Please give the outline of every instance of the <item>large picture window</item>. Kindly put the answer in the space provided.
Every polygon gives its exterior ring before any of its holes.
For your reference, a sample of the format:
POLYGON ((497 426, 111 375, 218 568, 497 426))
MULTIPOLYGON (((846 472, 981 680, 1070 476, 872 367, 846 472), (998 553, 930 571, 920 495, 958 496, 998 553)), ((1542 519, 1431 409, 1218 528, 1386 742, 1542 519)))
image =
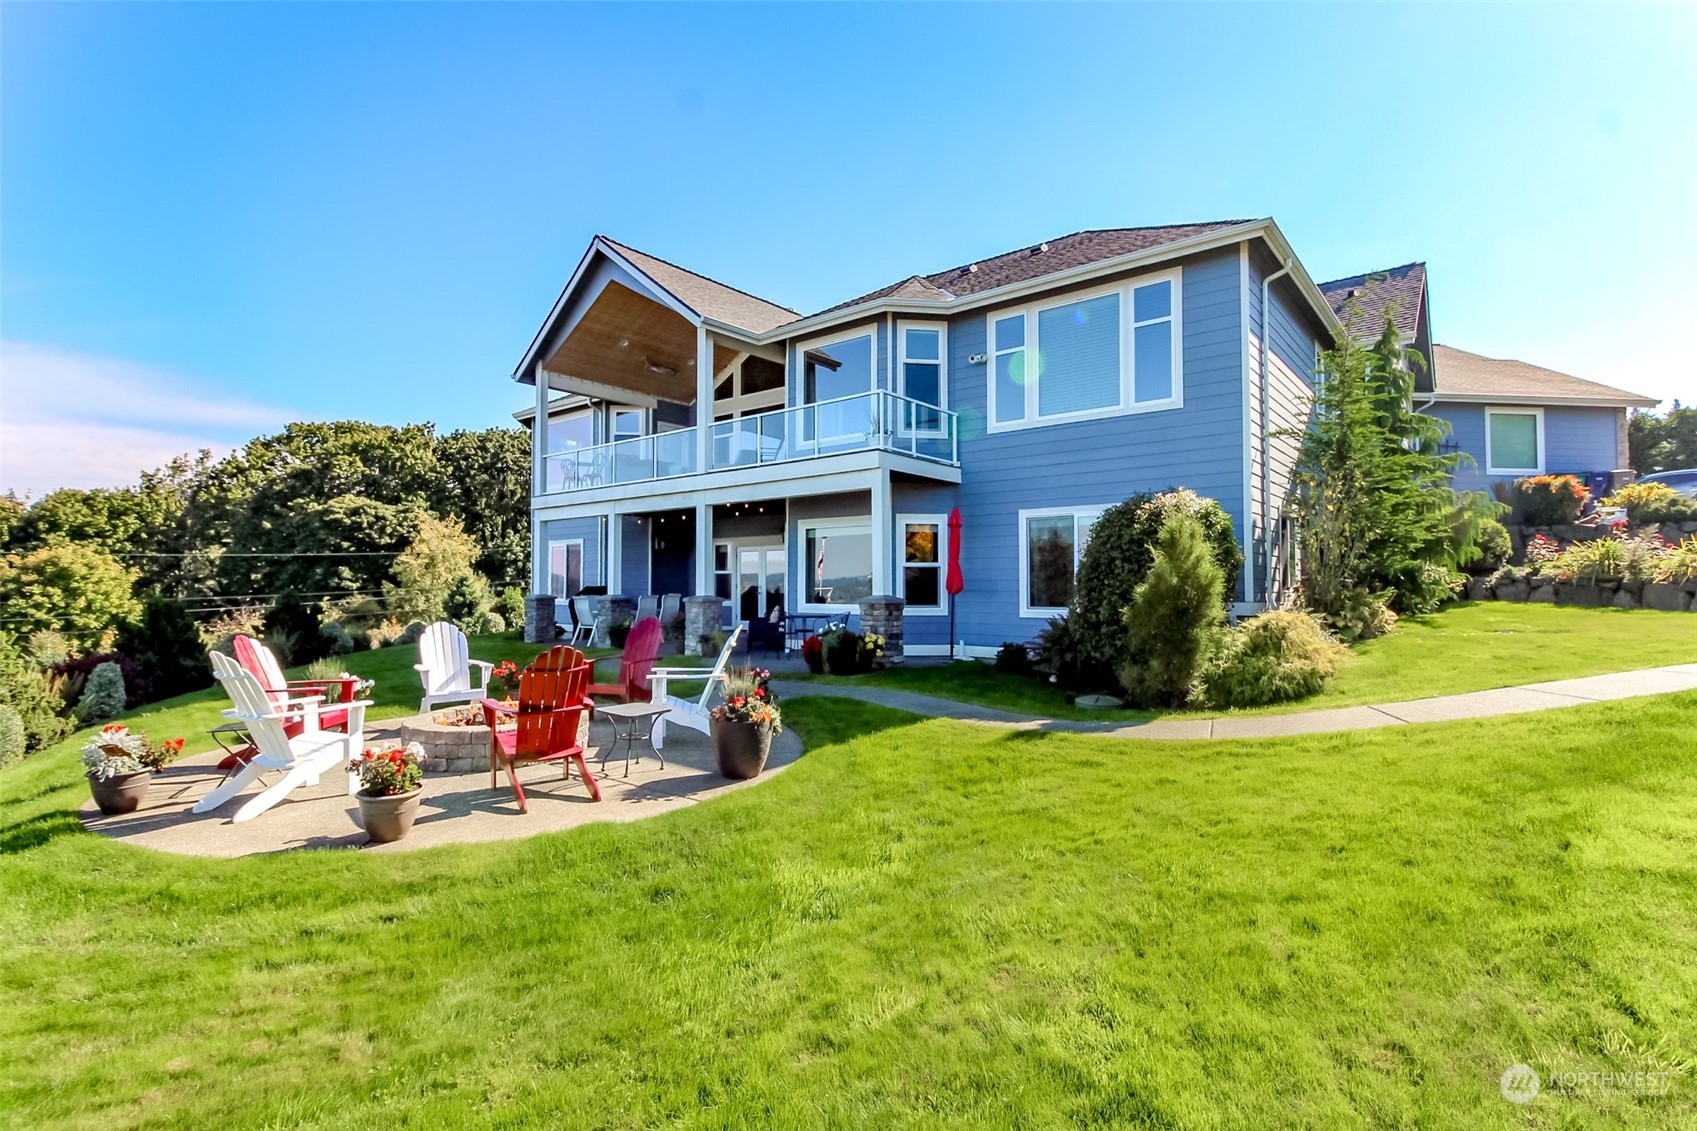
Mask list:
POLYGON ((1177 271, 1067 299, 993 315, 989 319, 989 426, 991 431, 1107 415, 1174 407, 1182 403, 1179 309, 1180 275, 1177 271))
POLYGON ((1020 615, 1026 617, 1048 617, 1065 611, 1071 600, 1076 569, 1091 529, 1104 507, 1022 511, 1019 516, 1021 605, 1020 615))
POLYGON ((897 515, 897 528, 901 535, 902 566, 900 595, 905 600, 905 612, 909 615, 932 615, 946 613, 945 571, 948 552, 946 519, 938 515, 897 515))
POLYGON ((902 323, 899 328, 900 351, 899 355, 900 393, 913 400, 940 408, 947 408, 945 376, 946 329, 943 324, 902 323))
POLYGON ((865 331, 803 345, 801 353, 803 399, 806 404, 837 399, 871 391, 876 364, 876 350, 872 330, 865 331))
POLYGON ((1491 408, 1486 410, 1486 460, 1487 474, 1512 475, 1542 474, 1544 470, 1543 418, 1542 408, 1491 408))
POLYGON ((836 609, 856 606, 859 601, 872 594, 872 543, 870 522, 865 520, 810 523, 802 526, 806 599, 811 606, 824 609, 836 609))

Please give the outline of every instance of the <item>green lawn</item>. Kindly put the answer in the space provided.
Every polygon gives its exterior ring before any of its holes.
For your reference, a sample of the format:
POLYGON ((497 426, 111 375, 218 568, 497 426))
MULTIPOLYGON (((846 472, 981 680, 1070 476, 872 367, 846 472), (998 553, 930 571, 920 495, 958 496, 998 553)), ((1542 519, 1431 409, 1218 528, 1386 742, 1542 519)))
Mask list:
MULTIPOLYGON (((1334 679, 1318 697, 1241 714, 1279 713, 1405 700, 1662 665, 1697 661, 1697 615, 1637 610, 1595 609, 1501 602, 1457 604, 1431 616, 1404 618, 1390 635, 1356 646, 1334 679)), ((1062 690, 1035 680, 999 674, 988 662, 902 669, 855 677, 808 677, 824 682, 883 686, 941 696, 1005 710, 1056 718, 1129 719, 1157 717, 1157 711, 1085 711, 1068 705, 1062 690)))
MULTIPOLYGON (((1697 1046, 1697 693, 1523 717, 1253 743, 1141 743, 987 728, 818 698, 791 701, 787 717, 810 744, 806 758, 761 786, 645 822, 603 825, 517 842, 399 854, 317 851, 232 861, 168 857, 83 834, 71 813, 85 796, 70 743, 0 774, 0 1124, 21 1128, 776 1127, 1590 1128, 1691 1126, 1697 1115, 1690 1061, 1697 1046), (1669 1096, 1503 1101, 1497 1079, 1515 1061, 1560 1071, 1673 1071, 1669 1096)), ((173 704, 148 721, 159 732, 185 729, 211 706, 173 704)))

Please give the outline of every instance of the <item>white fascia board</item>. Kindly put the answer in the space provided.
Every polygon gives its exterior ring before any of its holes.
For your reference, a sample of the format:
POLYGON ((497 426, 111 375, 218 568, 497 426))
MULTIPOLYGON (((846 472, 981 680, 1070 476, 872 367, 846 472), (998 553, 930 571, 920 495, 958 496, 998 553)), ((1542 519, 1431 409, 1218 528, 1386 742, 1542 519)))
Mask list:
POLYGON ((1618 396, 1572 397, 1526 394, 1472 394, 1450 393, 1439 390, 1432 395, 1432 404, 1458 403, 1464 404, 1546 406, 1551 407, 1599 407, 1612 408, 1635 407, 1654 407, 1661 402, 1652 399, 1624 392, 1618 396))

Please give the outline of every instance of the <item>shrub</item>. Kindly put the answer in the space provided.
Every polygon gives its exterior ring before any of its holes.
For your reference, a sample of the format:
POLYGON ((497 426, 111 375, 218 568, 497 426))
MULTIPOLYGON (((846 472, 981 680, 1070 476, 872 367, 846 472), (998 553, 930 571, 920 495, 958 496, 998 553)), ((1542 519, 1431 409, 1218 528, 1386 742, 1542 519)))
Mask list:
POLYGON ((0 705, 9 708, 21 718, 24 734, 24 753, 32 753, 56 742, 72 730, 72 722, 63 716, 64 703, 53 689, 50 678, 20 653, 8 637, 0 634, 0 705))
POLYGON ((488 582, 481 574, 469 570, 455 579, 443 602, 443 616, 467 632, 474 631, 473 627, 494 605, 494 597, 488 582))
POLYGON ((396 644, 411 645, 416 643, 428 626, 421 621, 415 620, 407 624, 395 641, 396 644))
POLYGON ((1004 642, 1000 647, 995 657, 994 666, 997 671, 1007 674, 1025 676, 1031 674, 1032 666, 1030 654, 1025 645, 1011 642, 1004 642))
POLYGON ((1678 491, 1665 482, 1633 482, 1622 486, 1601 501, 1601 505, 1625 508, 1630 516, 1634 516, 1636 508, 1647 504, 1653 505, 1682 497, 1678 491))
POLYGON ((375 649, 386 647, 398 643, 405 634, 406 630, 397 619, 391 618, 369 629, 367 635, 369 647, 375 649))
POLYGON ((1640 535, 1635 537, 1612 537, 1573 543, 1549 564, 1546 569, 1565 579, 1572 579, 1591 584, 1606 581, 1628 580, 1642 583, 1654 578, 1663 559, 1674 551, 1654 535, 1640 535))
POLYGON ((1319 693, 1348 650, 1327 633, 1319 621, 1305 611, 1283 610, 1264 613, 1248 620, 1226 636, 1219 651, 1203 671, 1204 702, 1215 708, 1251 707, 1305 698, 1319 693))
POLYGON ((320 634, 325 638, 328 656, 340 656, 349 654, 355 650, 355 642, 347 627, 340 621, 326 621, 320 625, 320 634))
POLYGON ((1322 622, 1341 640, 1351 643, 1384 635, 1393 630, 1398 618, 1389 606, 1385 594, 1369 592, 1358 587, 1343 591, 1337 611, 1321 616, 1322 622))
MULTIPOLYGON (((1077 655, 1070 681, 1072 685, 1111 686, 1114 675, 1132 659, 1122 617, 1152 567, 1157 541, 1168 518, 1180 514, 1195 520, 1221 574, 1221 604, 1235 591, 1243 558, 1229 517, 1217 502, 1181 488, 1157 494, 1139 494, 1107 509, 1095 523, 1078 568, 1066 625, 1077 655)), ((1063 684, 1070 680, 1058 665, 1055 672, 1063 684)))
POLYGON ((471 624, 467 631, 474 634, 488 635, 505 633, 508 628, 505 618, 498 612, 492 610, 483 613, 471 624))
POLYGON ((1641 504, 1636 510, 1630 512, 1630 516, 1634 521, 1646 524, 1653 523, 1660 524, 1697 522, 1697 499, 1676 495, 1673 498, 1641 504))
POLYGON ((12 706, 0 703, 0 769, 22 759, 26 750, 27 738, 22 717, 12 706))
POLYGON ((125 684, 122 671, 118 663, 111 661, 99 663, 88 677, 86 685, 76 705, 75 714, 80 721, 87 723, 113 718, 123 710, 125 703, 125 684))
POLYGON ((51 630, 43 630, 30 633, 27 643, 28 654, 38 666, 45 669, 62 662, 70 658, 70 645, 68 640, 62 633, 51 630))
POLYGON ((1540 475, 1516 480, 1514 484, 1514 511, 1524 524, 1536 526, 1571 524, 1577 521, 1590 491, 1573 475, 1540 475))
POLYGON ((1148 577, 1138 587, 1123 617, 1131 661, 1120 670, 1121 685, 1146 705, 1181 706, 1188 697, 1225 618, 1222 603, 1224 576, 1200 523, 1188 513, 1172 513, 1162 525, 1148 577))
POLYGON ((62 709, 70 712, 81 697, 94 670, 104 663, 117 663, 129 696, 124 706, 133 707, 141 704, 148 689, 148 682, 139 666, 128 656, 113 652, 96 652, 73 658, 53 666, 49 674, 49 685, 59 699, 62 709))
POLYGON ((525 616, 524 591, 518 586, 508 586, 502 590, 496 600, 495 609, 503 618, 510 627, 524 624, 525 616))
POLYGON ((1414 615, 1421 615, 1435 611, 1441 605, 1457 597, 1465 589, 1465 576, 1438 563, 1428 562, 1423 564, 1408 584, 1394 595, 1394 602, 1399 612, 1414 615))
POLYGON ((1697 534, 1684 539, 1675 546, 1657 563, 1653 577, 1655 581, 1674 584, 1683 584, 1697 577, 1697 534))
POLYGON ((140 616, 120 629, 117 641, 118 651, 135 662, 147 678, 146 701, 165 698, 209 687, 213 681, 197 624, 190 613, 178 602, 151 595, 144 601, 140 616))
POLYGON ((281 594, 276 604, 266 613, 263 624, 266 642, 278 655, 280 664, 286 666, 307 664, 328 654, 331 642, 322 634, 319 619, 301 600, 293 590, 281 594))
MULTIPOLYGON (((633 626, 633 620, 626 616, 609 623, 609 639, 612 646, 616 649, 623 649, 633 626)), ((828 639, 826 643, 827 649, 831 646, 828 639)))
POLYGON ((1467 556, 1466 565, 1468 572, 1478 574, 1493 574, 1505 564, 1512 554, 1512 540, 1505 526, 1497 519, 1485 519, 1479 525, 1472 543, 1472 554, 1467 556))
POLYGON ((1037 637, 1035 652, 1035 666, 1051 674, 1057 683, 1067 687, 1079 686, 1082 659, 1076 640, 1072 634, 1069 617, 1063 614, 1050 618, 1037 637))
POLYGON ((264 606, 245 606, 224 611, 201 625, 200 631, 202 639, 210 650, 218 651, 225 655, 233 655, 233 649, 230 643, 236 635, 246 635, 256 637, 263 635, 263 626, 266 610, 264 606))
POLYGON ((1527 565, 1535 573, 1542 572, 1562 554, 1561 545, 1558 541, 1543 534, 1538 534, 1526 543, 1524 558, 1527 565))

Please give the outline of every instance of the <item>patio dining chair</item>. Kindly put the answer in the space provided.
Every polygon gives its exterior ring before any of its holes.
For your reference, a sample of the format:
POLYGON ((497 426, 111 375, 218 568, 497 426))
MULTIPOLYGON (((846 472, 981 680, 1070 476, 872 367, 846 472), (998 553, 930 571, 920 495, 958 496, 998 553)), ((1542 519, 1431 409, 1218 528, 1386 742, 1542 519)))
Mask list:
POLYGON ((634 620, 638 622, 650 618, 658 618, 660 611, 660 597, 652 595, 638 597, 635 613, 634 620))
POLYGON ((596 617, 595 598, 588 596, 577 596, 569 599, 568 605, 573 623, 571 638, 568 643, 575 647, 581 642, 588 643, 593 641, 596 617))

